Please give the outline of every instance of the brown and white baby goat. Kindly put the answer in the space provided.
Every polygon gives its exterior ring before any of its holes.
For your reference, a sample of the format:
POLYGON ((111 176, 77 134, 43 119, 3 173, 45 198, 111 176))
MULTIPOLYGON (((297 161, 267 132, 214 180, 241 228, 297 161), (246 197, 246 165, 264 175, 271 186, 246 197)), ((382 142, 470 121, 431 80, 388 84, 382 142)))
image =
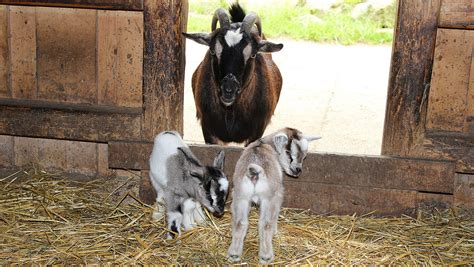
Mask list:
POLYGON ((248 215, 251 202, 259 204, 260 210, 258 227, 259 233, 259 257, 261 263, 268 263, 272 261, 274 256, 272 243, 272 239, 277 229, 277 222, 284 194, 283 179, 283 173, 296 178, 301 174, 303 161, 307 154, 309 142, 321 138, 304 136, 300 131, 290 128, 283 128, 248 145, 243 152, 236 165, 233 180, 232 219, 232 242, 228 250, 228 259, 234 262, 239 261, 242 253, 244 240, 248 225, 248 215))

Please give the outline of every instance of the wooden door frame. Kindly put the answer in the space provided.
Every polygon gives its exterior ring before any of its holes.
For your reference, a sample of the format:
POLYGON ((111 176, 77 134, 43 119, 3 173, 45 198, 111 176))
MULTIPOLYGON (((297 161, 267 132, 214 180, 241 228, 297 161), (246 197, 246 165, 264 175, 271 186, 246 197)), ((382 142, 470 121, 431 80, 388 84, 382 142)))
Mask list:
POLYGON ((427 114, 427 109, 437 32, 438 28, 455 29, 471 29, 473 25, 456 20, 467 12, 471 12, 474 7, 468 7, 468 11, 464 7, 457 10, 445 10, 444 0, 399 0, 396 26, 395 30, 389 80, 385 120, 382 145, 382 155, 451 160, 457 162, 456 172, 474 172, 474 149, 474 137, 467 134, 456 134, 441 132, 427 131, 425 127, 427 114))

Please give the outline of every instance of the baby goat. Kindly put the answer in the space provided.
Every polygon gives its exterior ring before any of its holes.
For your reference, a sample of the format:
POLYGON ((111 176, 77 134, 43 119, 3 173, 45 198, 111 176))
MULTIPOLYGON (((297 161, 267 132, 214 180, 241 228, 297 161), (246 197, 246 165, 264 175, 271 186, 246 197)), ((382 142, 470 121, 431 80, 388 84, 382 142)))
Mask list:
POLYGON ((239 261, 242 253, 244 240, 248 225, 248 215, 251 202, 259 204, 260 210, 258 227, 259 235, 259 253, 260 263, 268 263, 272 261, 274 256, 272 243, 272 239, 277 230, 277 222, 284 194, 283 179, 283 173, 296 178, 301 174, 303 161, 307 154, 308 142, 321 138, 304 136, 300 131, 290 128, 283 128, 248 145, 237 162, 233 178, 232 219, 232 242, 228 250, 228 259, 234 262, 239 261))
MULTIPOLYGON (((187 231, 193 228, 195 224, 202 222, 205 218, 201 208, 201 204, 211 212, 218 216, 222 215, 224 211, 224 207, 228 192, 228 180, 223 171, 225 155, 223 150, 215 157, 213 166, 203 166, 180 137, 179 133, 171 131, 166 131, 161 133, 155 138, 153 150, 150 159, 150 179, 157 193, 157 199, 158 209, 160 209, 160 204, 165 204, 169 231, 177 233, 179 237, 181 233, 181 225, 187 231)), ((168 234, 168 238, 171 238, 171 234, 168 234)), ((162 213, 156 216, 161 217, 162 213)))

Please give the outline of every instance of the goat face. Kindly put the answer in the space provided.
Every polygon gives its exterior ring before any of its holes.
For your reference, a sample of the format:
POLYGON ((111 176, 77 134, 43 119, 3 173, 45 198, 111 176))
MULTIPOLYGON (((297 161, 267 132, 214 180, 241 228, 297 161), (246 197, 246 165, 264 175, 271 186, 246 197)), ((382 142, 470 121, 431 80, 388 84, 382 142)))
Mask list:
POLYGON ((300 132, 293 129, 289 129, 293 131, 290 136, 283 132, 276 134, 273 138, 275 148, 278 154, 278 157, 280 164, 287 175, 297 178, 302 172, 302 166, 303 162, 307 155, 309 142, 315 140, 320 139, 320 137, 309 137, 305 136, 300 132))
MULTIPOLYGON (((219 99, 224 106, 230 106, 234 103, 241 92, 251 80, 254 71, 258 53, 268 53, 280 51, 283 47, 283 44, 276 44, 263 39, 262 36, 260 19, 255 13, 251 12, 243 18, 242 22, 236 22, 230 23, 229 18, 225 10, 221 8, 216 11, 212 21, 212 33, 183 33, 185 37, 205 45, 210 46, 206 56, 210 58, 210 63, 212 67, 212 71, 213 79, 217 86, 219 99), (221 27, 216 30, 217 21, 218 19, 221 27), (254 24, 257 26, 255 29, 254 24)), ((235 6, 232 12, 243 12, 240 7, 235 6)))
POLYGON ((178 150, 183 153, 184 157, 186 158, 185 167, 191 176, 201 185, 197 188, 195 193, 198 197, 198 201, 216 216, 221 216, 224 211, 225 202, 228 195, 228 185, 229 183, 227 178, 223 171, 224 166, 225 154, 223 150, 218 153, 214 160, 213 166, 202 166, 197 160, 189 149, 180 147, 178 150))
POLYGON ((203 186, 205 191, 208 209, 213 212, 217 216, 221 216, 224 212, 224 208, 228 193, 228 180, 222 171, 216 168, 212 167, 207 167, 206 174, 203 180, 203 186))

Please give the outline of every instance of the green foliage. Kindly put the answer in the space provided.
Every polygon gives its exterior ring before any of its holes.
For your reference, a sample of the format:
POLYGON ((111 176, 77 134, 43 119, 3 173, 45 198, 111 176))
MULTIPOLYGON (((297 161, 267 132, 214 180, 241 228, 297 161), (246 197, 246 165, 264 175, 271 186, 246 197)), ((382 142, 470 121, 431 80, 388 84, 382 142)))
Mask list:
MULTIPOLYGON (((304 40, 342 44, 347 45, 356 43, 377 44, 391 43, 393 36, 392 30, 394 26, 396 7, 395 2, 391 5, 385 8, 377 10, 370 8, 362 14, 356 17, 352 17, 352 11, 356 5, 365 0, 345 0, 335 5, 326 11, 311 9, 301 1, 296 4, 291 4, 290 1, 282 1, 270 6, 261 5, 255 6, 247 6, 245 2, 241 5, 248 10, 252 10, 258 13, 262 20, 263 31, 268 38, 283 37, 304 40)), ((217 1, 206 0, 202 1, 194 0, 190 0, 188 26, 188 32, 209 32, 211 19, 213 12, 219 7, 227 8, 227 1, 223 0, 217 1)))

